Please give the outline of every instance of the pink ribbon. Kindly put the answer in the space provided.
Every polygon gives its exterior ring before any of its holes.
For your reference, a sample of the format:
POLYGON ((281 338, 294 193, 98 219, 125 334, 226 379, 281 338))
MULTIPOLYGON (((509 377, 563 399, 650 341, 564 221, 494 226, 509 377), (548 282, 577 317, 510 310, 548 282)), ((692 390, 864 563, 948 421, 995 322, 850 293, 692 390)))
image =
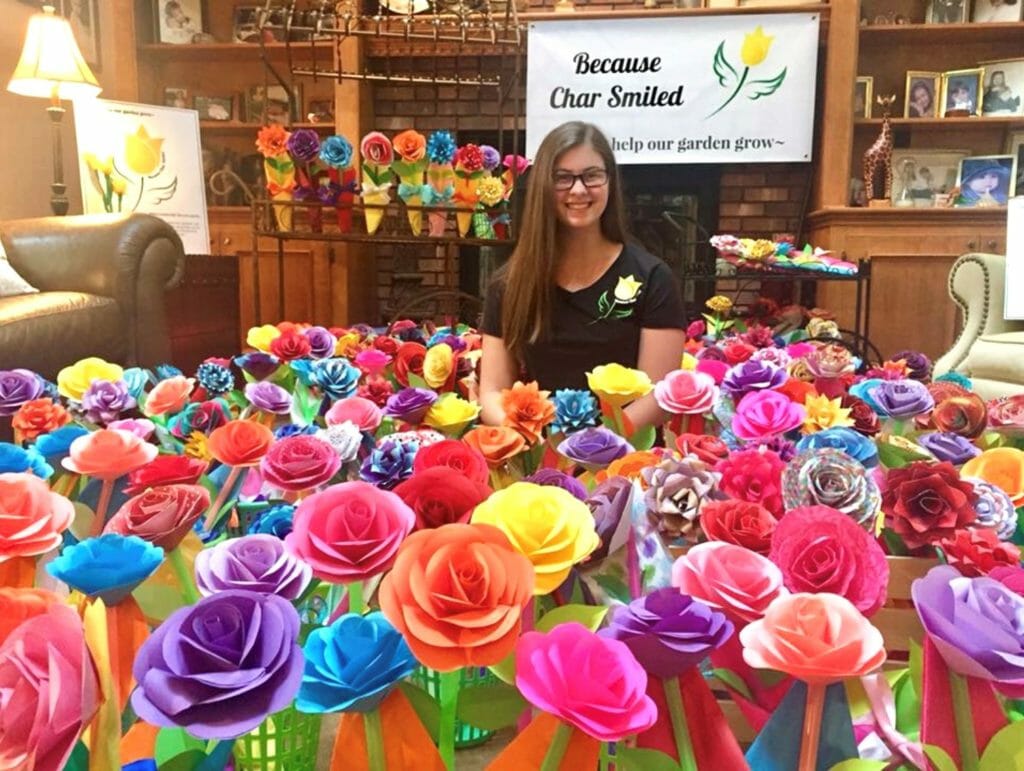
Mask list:
POLYGON ((921 744, 910 740, 899 732, 895 725, 895 701, 893 691, 884 675, 876 674, 862 676, 860 679, 868 700, 877 731, 889 747, 907 761, 918 768, 927 768, 927 760, 921 744))

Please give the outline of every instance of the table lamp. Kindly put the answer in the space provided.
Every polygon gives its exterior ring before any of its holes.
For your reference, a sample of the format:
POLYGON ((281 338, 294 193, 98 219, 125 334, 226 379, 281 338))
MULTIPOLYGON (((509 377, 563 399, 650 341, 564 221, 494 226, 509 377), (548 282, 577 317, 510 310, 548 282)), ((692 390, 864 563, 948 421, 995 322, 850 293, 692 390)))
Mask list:
POLYGON ((53 151, 54 178, 51 187, 51 207, 55 215, 66 215, 69 206, 63 175, 61 124, 65 110, 60 99, 75 99, 95 96, 102 90, 81 54, 68 20, 56 15, 53 6, 44 6, 41 12, 30 17, 21 56, 14 73, 7 87, 8 91, 27 96, 50 98, 50 105, 46 108, 51 120, 53 151))

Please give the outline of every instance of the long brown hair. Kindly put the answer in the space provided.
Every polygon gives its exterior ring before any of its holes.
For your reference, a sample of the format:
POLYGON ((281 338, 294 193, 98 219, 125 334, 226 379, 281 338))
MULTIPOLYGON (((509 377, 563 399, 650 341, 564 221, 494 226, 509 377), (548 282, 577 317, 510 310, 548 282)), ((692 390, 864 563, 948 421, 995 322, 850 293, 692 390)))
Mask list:
POLYGON ((610 241, 625 243, 627 232, 619 171, 609 141, 595 125, 579 121, 561 124, 546 135, 538 149, 526 193, 522 216, 522 225, 516 247, 497 279, 504 282, 501 325, 503 342, 516 359, 521 361, 523 349, 527 343, 535 342, 548 332, 555 285, 558 245, 558 222, 553 212, 554 201, 553 174, 558 160, 566 151, 587 143, 602 157, 609 178, 608 203, 600 219, 601 234, 610 241))

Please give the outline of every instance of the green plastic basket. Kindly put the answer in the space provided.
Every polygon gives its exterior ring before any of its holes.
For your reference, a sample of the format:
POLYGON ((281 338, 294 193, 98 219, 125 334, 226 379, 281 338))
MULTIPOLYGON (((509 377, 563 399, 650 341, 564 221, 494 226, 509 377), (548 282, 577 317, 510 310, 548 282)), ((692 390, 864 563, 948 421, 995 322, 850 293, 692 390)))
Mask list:
POLYGON ((296 771, 316 768, 322 715, 300 713, 291 706, 270 716, 254 730, 236 740, 234 751, 235 771, 296 771))
MULTIPOLYGON (((455 730, 455 747, 459 749, 477 746, 486 742, 494 735, 494 731, 480 729, 464 723, 456 719, 455 730)), ((440 680, 440 675, 437 671, 418 666, 411 675, 411 679, 414 684, 422 688, 435 700, 439 700, 440 680)), ((486 667, 469 667, 462 670, 461 687, 497 682, 498 678, 486 667)))

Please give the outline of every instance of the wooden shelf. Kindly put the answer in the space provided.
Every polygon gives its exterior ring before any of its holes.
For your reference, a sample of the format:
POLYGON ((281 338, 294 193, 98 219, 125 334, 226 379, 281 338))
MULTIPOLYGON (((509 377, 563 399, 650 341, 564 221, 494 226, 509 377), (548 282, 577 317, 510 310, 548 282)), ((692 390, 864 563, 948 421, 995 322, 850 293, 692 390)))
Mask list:
POLYGON ((1011 38, 1016 34, 1024 42, 1024 22, 1000 22, 998 23, 869 25, 860 27, 860 35, 861 45, 902 45, 914 44, 927 45, 1000 42, 1011 38))
MULTIPOLYGON (((264 125, 260 123, 233 121, 202 120, 199 127, 203 131, 213 133, 239 133, 252 132, 254 136, 264 125)), ((309 128, 332 132, 336 129, 333 122, 325 123, 297 122, 289 125, 287 129, 309 128)))
POLYGON ((829 206, 808 214, 808 223, 816 227, 839 224, 854 226, 861 224, 905 223, 911 213, 915 223, 992 225, 1005 225, 1007 214, 1007 207, 874 207, 829 206))
MULTIPOLYGON (((150 57, 159 59, 197 61, 226 60, 245 60, 258 61, 261 48, 259 44, 235 43, 211 43, 183 44, 150 43, 138 45, 139 57, 150 57)), ((290 44, 282 43, 268 43, 264 47, 268 54, 274 58, 285 58, 289 49, 293 57, 310 58, 314 56, 332 57, 334 49, 334 41, 298 41, 290 44)))
MULTIPOLYGON (((911 127, 925 131, 938 131, 948 129, 969 129, 988 130, 1024 127, 1024 116, 983 116, 981 117, 920 118, 890 118, 891 125, 895 128, 911 127)), ((882 126, 882 118, 875 118, 867 119, 859 118, 854 121, 855 128, 862 129, 882 126)))

